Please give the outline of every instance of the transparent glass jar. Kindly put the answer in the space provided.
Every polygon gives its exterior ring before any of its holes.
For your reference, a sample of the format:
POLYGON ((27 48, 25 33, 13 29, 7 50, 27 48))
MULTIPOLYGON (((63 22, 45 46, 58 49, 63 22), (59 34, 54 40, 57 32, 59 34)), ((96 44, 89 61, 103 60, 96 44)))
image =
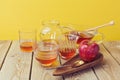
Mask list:
POLYGON ((45 67, 46 66, 50 66, 57 60, 58 52, 58 44, 57 46, 56 42, 50 42, 52 41, 47 42, 43 41, 45 42, 41 41, 43 42, 39 42, 36 52, 36 53, 35 57, 38 62, 43 66, 45 67))
POLYGON ((60 25, 59 21, 55 20, 46 20, 48 21, 43 21, 42 23, 42 27, 40 31, 40 36, 39 34, 40 38, 40 41, 52 41, 50 40, 54 41, 52 40, 56 41, 58 38, 58 37, 61 33, 61 31, 59 27, 61 27, 58 25, 60 25))

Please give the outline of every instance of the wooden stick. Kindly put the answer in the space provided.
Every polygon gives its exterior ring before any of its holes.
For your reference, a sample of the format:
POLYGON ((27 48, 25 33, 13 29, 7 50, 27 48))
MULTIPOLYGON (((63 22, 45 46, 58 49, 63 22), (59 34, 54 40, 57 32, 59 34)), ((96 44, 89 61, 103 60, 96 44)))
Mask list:
POLYGON ((96 30, 96 29, 108 26, 110 26, 114 25, 114 21, 110 21, 110 22, 96 27, 89 29, 85 30, 87 31, 92 30, 96 30))

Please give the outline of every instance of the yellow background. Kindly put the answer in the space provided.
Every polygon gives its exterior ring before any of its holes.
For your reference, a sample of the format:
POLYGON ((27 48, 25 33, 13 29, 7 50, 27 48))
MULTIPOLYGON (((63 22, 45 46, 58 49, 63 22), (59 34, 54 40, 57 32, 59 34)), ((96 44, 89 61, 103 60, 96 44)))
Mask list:
POLYGON ((115 21, 115 25, 110 27, 106 27, 99 30, 100 32, 104 33, 105 39, 106 40, 120 40, 120 0, 0 0, 0 38, 1 40, 12 39, 18 39, 18 30, 20 27, 20 26, 28 28, 36 28, 38 31, 38 33, 41 26, 41 21, 51 19, 56 19, 64 23, 69 23, 81 25, 86 25, 95 26, 103 24, 113 20, 115 21))

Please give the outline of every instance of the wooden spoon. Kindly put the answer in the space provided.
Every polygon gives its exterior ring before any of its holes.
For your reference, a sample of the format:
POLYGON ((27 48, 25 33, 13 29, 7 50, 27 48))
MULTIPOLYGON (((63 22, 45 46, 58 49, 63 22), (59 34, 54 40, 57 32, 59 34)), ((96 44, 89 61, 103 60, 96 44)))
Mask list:
POLYGON ((57 67, 47 68, 46 67, 47 70, 54 69, 58 69, 68 67, 75 68, 80 66, 84 64, 85 62, 82 60, 78 60, 76 61, 72 64, 68 65, 62 65, 57 67))

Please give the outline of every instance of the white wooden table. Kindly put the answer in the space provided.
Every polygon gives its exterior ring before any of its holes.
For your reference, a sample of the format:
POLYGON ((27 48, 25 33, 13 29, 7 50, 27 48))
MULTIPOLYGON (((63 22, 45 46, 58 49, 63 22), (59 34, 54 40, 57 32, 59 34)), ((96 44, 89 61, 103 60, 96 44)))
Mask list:
MULTIPOLYGON (((102 63, 94 67, 77 72, 69 75, 59 76, 54 76, 52 75, 54 70, 46 70, 45 68, 41 67, 39 63, 38 63, 34 57, 34 53, 26 54, 19 55, 20 51, 19 46, 19 42, 17 41, 8 41, 4 40, 3 42, 1 39, 0 44, 0 80, 120 80, 120 41, 118 41, 104 42, 101 46, 100 52, 104 55, 104 59, 102 63)), ((59 59, 56 62, 60 63, 58 62, 64 63, 64 61, 59 59)))

